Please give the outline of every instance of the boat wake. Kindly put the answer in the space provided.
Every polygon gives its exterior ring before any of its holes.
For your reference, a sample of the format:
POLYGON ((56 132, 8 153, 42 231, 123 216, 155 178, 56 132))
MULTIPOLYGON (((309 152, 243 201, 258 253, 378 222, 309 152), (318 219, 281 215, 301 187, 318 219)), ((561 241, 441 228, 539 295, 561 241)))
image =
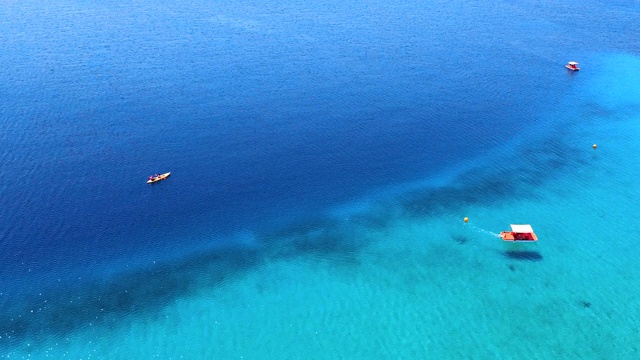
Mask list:
POLYGON ((480 228, 476 226, 470 225, 469 228, 474 231, 480 233, 493 236, 493 237, 500 238, 500 234, 484 229, 480 228))

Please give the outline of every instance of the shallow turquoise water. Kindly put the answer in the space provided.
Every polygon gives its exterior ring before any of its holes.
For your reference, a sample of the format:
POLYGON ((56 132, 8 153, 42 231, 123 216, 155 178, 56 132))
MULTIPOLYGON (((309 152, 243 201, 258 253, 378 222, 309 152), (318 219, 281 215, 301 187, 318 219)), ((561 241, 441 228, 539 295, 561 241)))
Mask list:
MULTIPOLYGON (((15 65, 5 53, 2 64, 13 71, 9 83, 25 82, 25 88, 3 85, 3 97, 21 100, 2 107, 2 175, 22 180, 2 185, 0 354, 12 358, 300 358, 329 359, 376 358, 630 359, 638 357, 638 248, 632 234, 638 233, 637 138, 640 133, 640 60, 629 35, 625 22, 633 13, 634 3, 586 3, 599 17, 516 3, 495 3, 506 15, 491 21, 492 4, 452 2, 423 5, 364 4, 327 9, 293 2, 266 9, 242 4, 214 10, 201 3, 189 3, 186 10, 138 3, 133 21, 169 27, 132 37, 113 32, 133 44, 154 45, 137 54, 128 47, 99 51, 111 32, 92 29, 93 39, 74 34, 75 44, 57 44, 44 30, 16 32, 25 41, 11 43, 16 54, 33 54, 68 67, 41 90, 25 75, 29 66, 37 79, 48 71, 34 59, 15 65), (541 240, 536 244, 505 244, 495 235, 512 223, 531 223, 541 240), (150 164, 178 170, 162 187, 136 187, 147 174, 130 173, 150 164), (33 188, 39 172, 55 166, 68 172, 47 188, 33 188), (228 75, 206 75, 218 68, 206 61, 206 54, 223 56, 228 75), (206 51, 191 48, 216 33, 224 40, 206 51), (103 180, 93 171, 102 161, 115 171, 112 179, 103 180), (593 27, 576 29, 579 39, 572 43, 561 36, 569 28, 589 22, 593 27), (561 64, 567 60, 580 60, 583 71, 568 74, 561 64), (159 139, 168 141, 167 149, 155 154, 147 147, 159 139), (201 61, 204 71, 178 64, 176 60, 201 61), (105 63, 125 75, 109 79, 104 70, 105 63), (190 22, 197 9, 198 19, 216 24, 213 29, 190 22), (519 72, 508 66, 518 59, 529 65, 519 72), (216 173, 218 178, 207 186, 196 180, 216 173), (280 68, 294 52, 301 63, 280 68), (189 34, 193 42, 160 36, 189 34), (89 59, 74 62, 79 45, 89 59), (459 59, 474 66, 455 72, 459 59), (294 37, 286 37, 299 25, 307 26, 294 37), (229 50, 244 50, 236 60, 229 50), (141 75, 148 84, 135 85, 141 75)), ((79 24, 85 15, 107 23, 126 8, 119 4, 100 9, 65 3, 79 24)), ((4 4, 5 27, 15 32, 19 24, 16 4, 4 4)), ((40 18, 57 14, 40 10, 40 18)))

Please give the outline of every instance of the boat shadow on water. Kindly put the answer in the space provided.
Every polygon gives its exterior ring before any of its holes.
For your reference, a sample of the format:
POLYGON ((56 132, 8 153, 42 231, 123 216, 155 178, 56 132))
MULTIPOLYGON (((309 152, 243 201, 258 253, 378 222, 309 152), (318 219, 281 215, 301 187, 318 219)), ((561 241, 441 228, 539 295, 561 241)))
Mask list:
POLYGON ((509 259, 523 261, 539 261, 543 260, 543 256, 537 251, 527 250, 507 250, 503 252, 504 256, 509 259))

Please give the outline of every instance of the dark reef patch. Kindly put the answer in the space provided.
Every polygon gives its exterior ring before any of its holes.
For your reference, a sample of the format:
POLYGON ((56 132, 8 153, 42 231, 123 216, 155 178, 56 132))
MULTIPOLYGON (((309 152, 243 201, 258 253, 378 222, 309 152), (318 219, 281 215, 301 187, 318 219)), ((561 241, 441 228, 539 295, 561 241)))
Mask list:
POLYGON ((178 261, 168 262, 150 267, 117 275, 107 280, 96 280, 58 286, 43 290, 41 295, 24 298, 20 303, 4 303, 0 319, 1 348, 7 345, 17 345, 22 341, 28 340, 36 343, 51 336, 62 336, 77 329, 88 326, 114 326, 129 317, 154 311, 166 305, 178 297, 186 295, 203 286, 214 286, 223 281, 241 274, 258 263, 260 258, 256 252, 244 249, 216 251, 187 257, 178 261))
MULTIPOLYGON (((0 314, 0 348, 20 346, 25 341, 33 345, 52 337, 63 337, 69 333, 87 326, 115 327, 138 316, 146 316, 157 312, 178 298, 188 296, 204 288, 212 288, 242 275, 264 262, 275 259, 299 257, 311 257, 333 262, 341 266, 353 266, 359 264, 358 251, 366 244, 356 232, 360 227, 349 227, 340 221, 321 217, 293 223, 274 232, 258 234, 256 247, 241 246, 196 253, 174 260, 156 263, 152 266, 130 270, 104 279, 80 280, 74 282, 56 284, 41 291, 42 295, 27 296, 17 301, 10 301, 4 297, 0 314)), ((264 292, 264 286, 256 284, 257 292, 264 292)))

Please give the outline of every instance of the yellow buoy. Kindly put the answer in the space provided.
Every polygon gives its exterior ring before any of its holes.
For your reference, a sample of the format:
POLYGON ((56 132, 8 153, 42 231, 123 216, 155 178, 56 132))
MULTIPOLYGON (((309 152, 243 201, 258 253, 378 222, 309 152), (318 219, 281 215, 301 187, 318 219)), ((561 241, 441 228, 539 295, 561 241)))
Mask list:
POLYGON ((595 150, 597 148, 597 144, 593 144, 592 148, 593 147, 595 150))
POLYGON ((463 219, 465 223, 469 221, 469 219, 470 218, 466 217, 463 219))

